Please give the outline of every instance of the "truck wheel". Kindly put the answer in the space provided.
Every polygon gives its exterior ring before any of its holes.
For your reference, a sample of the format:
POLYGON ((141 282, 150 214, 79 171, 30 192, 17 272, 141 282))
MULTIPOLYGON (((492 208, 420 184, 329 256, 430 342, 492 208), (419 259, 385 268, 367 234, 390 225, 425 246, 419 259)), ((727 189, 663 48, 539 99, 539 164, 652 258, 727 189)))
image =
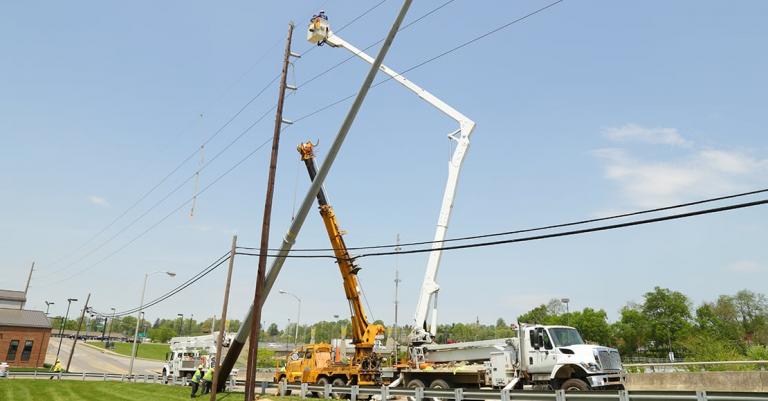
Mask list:
POLYGON ((164 369, 163 368, 162 375, 162 383, 164 384, 168 384, 168 374, 166 370, 164 369))
POLYGON ((589 387, 586 382, 580 379, 573 378, 567 380, 561 385, 561 389, 567 392, 572 391, 589 391, 589 387))
POLYGON ((450 389, 450 387, 447 382, 441 379, 436 379, 430 384, 430 388, 435 389, 450 389))
MULTIPOLYGON (((333 380, 332 385, 334 388, 337 387, 345 386, 346 382, 342 379, 341 378, 337 378, 333 380)), ((333 399, 344 399, 349 398, 349 395, 341 393, 332 392, 331 396, 332 396, 333 399)))
MULTIPOLYGON (((445 390, 450 389, 450 387, 448 383, 444 380, 440 379, 436 379, 431 382, 430 387, 432 389, 436 389, 445 390)), ((443 401, 452 401, 455 399, 451 398, 436 398, 436 400, 443 401)))
MULTIPOLYGON (((285 376, 281 376, 279 380, 280 383, 283 384, 287 385, 287 379, 285 376)), ((291 390, 286 388, 285 396, 290 396, 292 391, 291 390)))
POLYGON ((412 380, 408 382, 407 387, 408 389, 423 388, 425 387, 425 385, 422 380, 416 379, 412 379, 412 380))
MULTIPOLYGON (((320 378, 319 378, 316 384, 318 386, 323 386, 323 387, 329 383, 328 379, 324 377, 320 378)), ((325 395, 324 391, 317 391, 319 392, 314 392, 314 396, 318 398, 324 399, 325 395)))

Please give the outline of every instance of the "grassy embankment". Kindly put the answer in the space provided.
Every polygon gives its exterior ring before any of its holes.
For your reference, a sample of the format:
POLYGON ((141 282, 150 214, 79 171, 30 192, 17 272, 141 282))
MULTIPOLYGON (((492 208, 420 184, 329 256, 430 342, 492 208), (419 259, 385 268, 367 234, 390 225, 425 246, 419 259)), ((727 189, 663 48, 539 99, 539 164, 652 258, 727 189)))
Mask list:
MULTIPOLYGON (((169 344, 162 344, 144 343, 138 345, 137 357, 142 358, 156 360, 165 360, 166 353, 170 351, 169 344)), ((115 343, 115 347, 112 351, 118 354, 129 356, 131 355, 132 343, 121 343, 115 343)), ((101 348, 104 348, 104 343, 100 341, 89 341, 88 344, 101 348)))
MULTIPOLYGON (((40 400, 53 401, 111 401, 115 400, 128 401, 144 401, 148 400, 157 401, 178 401, 190 399, 190 387, 184 387, 155 384, 108 382, 59 381, 19 379, 0 379, 0 400, 27 401, 36 401, 40 400)), ((216 398, 223 401, 242 401, 244 398, 242 393, 223 393, 216 398)), ((298 397, 292 396, 284 397, 266 396, 261 400, 284 401, 303 401, 298 397)), ((198 398, 207 399, 207 397, 201 397, 198 392, 198 398)))

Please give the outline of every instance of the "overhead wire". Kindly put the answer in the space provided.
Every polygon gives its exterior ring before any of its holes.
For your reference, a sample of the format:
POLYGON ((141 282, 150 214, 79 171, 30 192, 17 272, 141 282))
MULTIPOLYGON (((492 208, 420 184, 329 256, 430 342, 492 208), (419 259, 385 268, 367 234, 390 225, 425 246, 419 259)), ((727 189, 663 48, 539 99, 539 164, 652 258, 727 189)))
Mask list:
MULTIPOLYGON (((566 0, 557 0, 511 21, 473 38, 456 46, 414 65, 398 73, 396 77, 401 76, 406 73, 412 71, 476 42, 509 27, 546 10, 566 0)), ((300 117, 294 120, 295 123, 311 117, 346 101, 356 96, 356 92, 338 99, 330 103, 300 117)), ((373 89, 395 78, 390 76, 378 82, 374 83, 370 88, 373 89)))
MULTIPOLYGON (((411 254, 432 252, 438 250, 448 251, 501 245, 585 234, 611 230, 699 216, 758 206, 768 204, 768 199, 760 200, 695 211, 628 222, 548 234, 503 240, 436 248, 428 248, 403 251, 399 249, 391 252, 383 252, 364 254, 349 258, 355 260, 368 257, 385 256, 397 256, 403 254, 411 254)), ((203 278, 230 258, 230 253, 228 252, 183 283, 175 288, 139 307, 115 313, 116 317, 135 313, 142 309, 146 309, 159 303, 169 298, 203 278)), ((332 255, 288 255, 287 258, 338 258, 332 255)), ((254 253, 236 252, 235 255, 258 256, 254 253)), ((269 255, 269 257, 277 257, 277 255, 269 255)))
MULTIPOLYGON (((109 229, 148 197, 188 162, 198 154, 198 147, 159 182, 143 195, 116 218, 114 219, 106 226, 78 247, 77 251, 83 248, 109 229)), ((247 102, 216 131, 203 142, 200 146, 205 146, 215 138, 239 116, 246 109, 270 87, 275 83, 281 74, 278 74, 254 96, 247 102)), ((85 259, 113 240, 117 236, 129 228, 149 212, 147 211, 131 223, 117 234, 113 236, 108 240, 75 261, 62 268, 47 274, 40 278, 49 278, 54 275, 66 270, 85 259)), ((256 124, 262 120, 266 114, 274 110, 277 106, 273 106, 256 121, 231 142, 211 160, 198 170, 197 174, 236 142, 256 124)), ((341 29, 346 28, 383 4, 387 0, 383 0, 363 12, 344 25, 341 29)), ((169 194, 151 208, 150 211, 155 208, 172 194, 180 190, 182 186, 191 180, 196 176, 192 174, 183 184, 176 188, 169 194)), ((74 252, 56 261, 56 263, 71 256, 74 252)), ((265 53, 256 64, 266 57, 265 53)), ((238 81, 242 79, 248 72, 240 77, 238 81)), ((234 84, 225 90, 231 89, 234 84)), ((289 96, 294 93, 296 92, 291 92, 289 96)))
MULTIPOLYGON (((406 247, 463 241, 502 236, 506 236, 553 229, 587 224, 635 216, 672 210, 743 197, 764 193, 768 193, 768 188, 754 190, 677 204, 601 217, 586 219, 563 223, 520 229, 468 236, 458 237, 445 239, 441 241, 423 241, 393 244, 376 245, 356 247, 348 247, 347 249, 352 251, 393 248, 396 247, 406 247)), ((333 248, 297 248, 290 251, 293 252, 318 252, 333 251, 333 248)), ((238 246, 238 249, 249 250, 259 250, 259 248, 238 246)), ((270 248, 269 251, 276 251, 279 249, 274 249, 270 248)))
MULTIPOLYGON (((485 242, 457 245, 405 250, 399 250, 384 252, 367 253, 348 258, 351 262, 362 258, 410 254, 427 253, 435 251, 448 251, 484 247, 562 237, 610 230, 686 218, 723 212, 768 204, 768 199, 760 200, 689 212, 608 225, 541 235, 485 242)), ((278 257, 293 258, 333 258, 338 260, 339 258, 333 255, 290 255, 280 256, 276 254, 269 254, 268 257, 274 258, 278 257)), ((237 252, 236 255, 258 256, 258 253, 242 252, 237 252)))

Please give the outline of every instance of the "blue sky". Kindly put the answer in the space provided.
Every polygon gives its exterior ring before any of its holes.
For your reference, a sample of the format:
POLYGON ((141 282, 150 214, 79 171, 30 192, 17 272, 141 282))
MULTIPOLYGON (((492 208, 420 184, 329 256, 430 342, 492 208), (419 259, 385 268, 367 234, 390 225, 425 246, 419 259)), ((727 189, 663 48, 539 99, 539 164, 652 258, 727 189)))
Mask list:
MULTIPOLYGON (((176 279, 152 276, 147 298, 159 295, 226 252, 235 231, 245 247, 258 245, 269 148, 257 152, 197 199, 196 216, 189 218, 189 207, 170 213, 192 195, 197 155, 137 207, 87 246, 79 247, 132 204, 194 150, 277 74, 288 20, 297 21, 294 48, 303 53, 311 47, 304 39, 305 21, 322 6, 338 27, 376 3, 329 0, 294 2, 162 2, 37 4, 7 1, 0 8, 0 154, 1 288, 23 288, 30 262, 37 261, 28 306, 43 309, 45 300, 54 301, 52 313, 61 314, 67 297, 84 299, 89 290, 96 309, 127 309, 137 305, 143 273, 160 269, 178 272, 176 279), (181 184, 182 188, 125 231, 118 232, 181 184), (170 217, 118 253, 112 254, 169 213, 170 217)), ((567 1, 407 75, 477 122, 459 187, 449 236, 462 236, 563 222, 765 187, 768 168, 767 105, 766 2, 579 2, 567 1)), ((508 320, 553 297, 570 297, 572 309, 588 306, 606 309, 612 320, 627 301, 640 301, 643 293, 658 285, 683 291, 696 303, 745 288, 765 293, 768 271, 766 208, 760 207, 725 214, 569 238, 445 253, 440 273, 440 321, 508 320)), ((455 123, 391 81, 371 91, 325 186, 351 247, 391 242, 399 232, 403 242, 432 239, 450 149, 445 135, 455 129, 455 123)), ((399 34, 385 63, 401 71, 471 38, 547 4, 541 1, 456 1, 399 34)), ((309 182, 293 148, 299 141, 319 139, 321 158, 350 105, 346 102, 286 129, 281 143, 271 241, 276 247, 290 221, 295 197, 301 198, 309 182)), ((316 321, 347 313, 337 267, 325 260, 289 260, 275 287, 296 293, 303 299, 302 321, 316 321)), ((353 60, 301 89, 286 101, 285 117, 294 119, 357 90, 369 66, 353 60)), ((194 313, 196 318, 219 314, 225 273, 223 269, 147 313, 152 317, 194 313)), ((361 277, 373 317, 392 322, 394 258, 363 259, 361 277)), ((272 135, 271 113, 200 174, 200 186, 206 186, 272 135)), ((389 0, 339 34, 363 48, 384 36, 401 3, 389 0)), ((208 160, 275 104, 277 87, 273 85, 204 148, 208 160)), ((426 255, 401 256, 401 323, 410 320, 426 262, 426 255)), ((237 258, 229 317, 241 318, 251 298, 257 259, 237 258)), ((349 56, 344 50, 321 47, 298 60, 289 81, 299 84, 349 56)), ((264 320, 282 325, 295 316, 295 300, 274 293, 266 305, 264 320)), ((328 244, 318 214, 311 213, 296 247, 324 247, 328 244)), ((416 2, 406 20, 417 18, 442 2, 416 2)))

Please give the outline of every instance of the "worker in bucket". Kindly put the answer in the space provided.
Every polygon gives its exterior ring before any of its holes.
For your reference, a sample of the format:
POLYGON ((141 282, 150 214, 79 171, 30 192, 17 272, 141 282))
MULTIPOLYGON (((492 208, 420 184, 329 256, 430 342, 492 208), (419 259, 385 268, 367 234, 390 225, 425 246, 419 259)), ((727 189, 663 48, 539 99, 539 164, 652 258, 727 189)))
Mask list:
POLYGON ((49 379, 51 380, 59 374, 63 370, 62 367, 60 360, 57 358, 55 362, 55 363, 51 369, 51 371, 53 374, 49 379))
POLYGON ((191 381, 191 388, 192 386, 191 394, 191 398, 195 398, 201 380, 203 375, 202 371, 203 367, 203 365, 199 365, 198 367, 193 374, 191 381))

